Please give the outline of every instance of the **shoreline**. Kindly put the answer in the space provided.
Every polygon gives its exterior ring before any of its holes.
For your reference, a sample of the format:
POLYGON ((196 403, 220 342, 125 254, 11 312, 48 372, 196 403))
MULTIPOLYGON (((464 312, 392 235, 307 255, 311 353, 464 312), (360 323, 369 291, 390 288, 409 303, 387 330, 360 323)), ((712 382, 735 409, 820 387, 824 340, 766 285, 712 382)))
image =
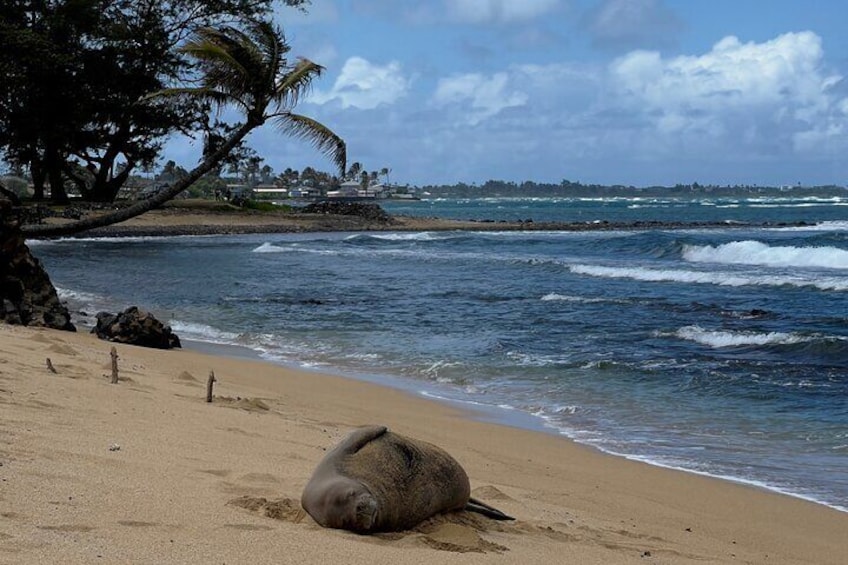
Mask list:
POLYGON ((438 403, 466 412, 466 417, 478 422, 504 426, 564 439, 602 454, 677 472, 687 473, 711 479, 729 482, 781 496, 785 496, 822 506, 829 509, 848 514, 848 508, 821 500, 809 495, 790 491, 782 487, 754 479, 712 473, 670 464, 648 457, 618 452, 585 442, 546 422, 544 418, 515 408, 483 403, 469 399, 455 398, 440 394, 441 390, 437 383, 422 383, 387 374, 365 373, 328 366, 315 367, 263 357, 261 353, 247 346, 189 338, 182 341, 184 348, 208 355, 231 357, 279 366, 285 369, 332 376, 396 390, 417 398, 438 403))
MULTIPOLYGON (((475 220, 457 220, 428 217, 390 216, 383 220, 355 215, 275 212, 260 212, 248 210, 220 211, 176 205, 169 205, 121 223, 68 236, 74 238, 164 237, 183 236, 341 232, 372 232, 395 231, 404 232, 427 231, 515 231, 530 232, 549 231, 572 232, 607 231, 661 230, 812 227, 817 223, 803 222, 672 222, 650 221, 614 222, 604 221, 554 222, 475 220)), ((51 218, 49 223, 61 223, 65 221, 51 218)))
POLYGON ((574 563, 726 563, 843 563, 848 515, 825 506, 731 482, 663 468, 610 455, 559 436, 479 421, 461 409, 379 385, 257 361, 185 351, 158 351, 117 344, 123 381, 115 386, 107 382, 109 344, 86 334, 0 325, 0 400, 6 416, 0 424, 0 474, 4 487, 0 493, 0 561, 7 555, 16 563, 137 562, 289 562, 416 563, 423 559, 460 563, 507 562, 557 562, 566 551, 574 563), (509 524, 464 518, 462 513, 436 519, 413 531, 389 536, 362 536, 320 528, 298 510, 299 493, 323 453, 354 426, 380 422, 399 432, 441 445, 461 462, 471 477, 473 493, 519 519, 509 524), (202 381, 211 368, 219 379, 213 404, 202 402, 202 381), (293 510, 266 515, 250 509, 270 502, 293 510), (44 369, 45 354, 52 358, 57 375, 44 369))

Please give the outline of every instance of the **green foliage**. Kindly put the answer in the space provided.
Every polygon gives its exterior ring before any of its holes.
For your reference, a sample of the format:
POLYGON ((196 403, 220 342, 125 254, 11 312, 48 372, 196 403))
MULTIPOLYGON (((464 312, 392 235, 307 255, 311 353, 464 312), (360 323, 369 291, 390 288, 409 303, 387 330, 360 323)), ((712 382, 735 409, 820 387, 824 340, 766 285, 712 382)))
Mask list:
POLYGON ((291 212, 293 208, 287 205, 276 205, 270 202, 266 202, 253 200, 246 200, 243 205, 243 208, 264 212, 277 212, 281 211, 286 212, 291 212))
MULTIPOLYGON (((166 100, 148 98, 145 94, 194 78, 197 68, 186 53, 176 48, 191 34, 208 26, 260 19, 271 11, 272 0, 41 0, 4 0, 0 16, 0 150, 8 162, 29 165, 38 198, 42 197, 48 180, 55 200, 65 200, 67 185, 72 185, 88 200, 112 200, 133 170, 150 166, 156 159, 165 138, 176 131, 192 131, 208 121, 208 103, 192 98, 166 100), (115 166, 121 161, 126 165, 119 169, 115 166)), ((286 5, 303 8, 309 0, 286 0, 286 5)))
POLYGON ((219 177, 211 175, 206 175, 194 183, 189 188, 189 196, 193 198, 213 198, 217 192, 220 196, 226 189, 226 183, 219 177))

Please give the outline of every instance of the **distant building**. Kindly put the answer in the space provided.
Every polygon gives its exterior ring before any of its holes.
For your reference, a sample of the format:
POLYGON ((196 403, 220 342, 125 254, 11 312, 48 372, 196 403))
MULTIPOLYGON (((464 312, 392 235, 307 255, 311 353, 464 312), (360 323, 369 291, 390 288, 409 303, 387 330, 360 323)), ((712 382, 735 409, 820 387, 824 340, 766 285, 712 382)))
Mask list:
POLYGON ((371 199, 380 199, 389 197, 389 192, 385 186, 379 183, 363 188, 360 182, 352 180, 342 182, 338 190, 328 191, 327 198, 348 198, 371 199))

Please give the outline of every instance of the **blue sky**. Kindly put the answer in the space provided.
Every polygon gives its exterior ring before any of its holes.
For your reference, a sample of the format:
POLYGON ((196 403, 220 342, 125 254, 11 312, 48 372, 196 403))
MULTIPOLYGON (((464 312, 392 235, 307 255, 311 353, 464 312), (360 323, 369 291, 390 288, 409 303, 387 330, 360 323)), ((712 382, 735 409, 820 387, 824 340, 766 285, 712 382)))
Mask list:
MULTIPOLYGON (((418 185, 484 181, 491 179, 645 185, 686 183, 749 184, 848 184, 848 33, 848 1, 832 0, 314 0, 305 15, 281 6, 276 17, 296 53, 324 65, 328 69, 298 111, 320 120, 347 140, 349 162, 360 161, 367 170, 391 168, 391 181, 418 185)), ((306 145, 265 126, 248 140, 276 171, 307 166, 330 170, 329 162, 306 145)), ((179 141, 170 144, 171 157, 191 165, 196 158, 196 146, 179 141)))

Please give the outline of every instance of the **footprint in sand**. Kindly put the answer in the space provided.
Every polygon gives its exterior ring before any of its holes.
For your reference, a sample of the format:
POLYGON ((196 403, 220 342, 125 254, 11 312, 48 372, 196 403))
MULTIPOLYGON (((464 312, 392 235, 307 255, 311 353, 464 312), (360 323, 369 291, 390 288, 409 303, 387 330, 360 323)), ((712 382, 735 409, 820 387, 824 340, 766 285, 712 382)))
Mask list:
POLYGON ((259 434, 254 432, 249 432, 237 427, 226 427, 222 428, 215 428, 217 429, 237 434, 249 437, 263 437, 259 434))
POLYGON ((482 500, 516 501, 513 498, 507 495, 495 487, 490 485, 485 485, 472 490, 473 497, 482 500))
POLYGON ((252 524, 225 524, 221 527, 228 529, 231 529, 241 531, 268 531, 274 529, 269 526, 265 526, 252 524))
POLYGON ((298 501, 288 498, 283 498, 271 500, 261 497, 242 496, 238 498, 230 500, 227 504, 260 514, 276 520, 297 523, 307 520, 308 516, 298 501))
POLYGON ((182 371, 174 380, 179 384, 187 386, 196 387, 202 387, 201 383, 192 374, 187 371, 182 371))
POLYGON ((68 345, 58 343, 54 343, 47 349, 54 353, 71 356, 75 356, 79 354, 77 350, 72 347, 68 345))
POLYGON ((419 541, 429 547, 442 551, 447 551, 461 553, 502 553, 508 551, 507 547, 483 539, 476 530, 470 527, 451 523, 444 523, 421 535, 419 541))
POLYGON ((222 477, 222 478, 227 476, 232 472, 228 470, 209 469, 207 470, 202 468, 199 472, 214 475, 212 476, 222 477))
POLYGON ((55 342, 51 339, 45 336, 40 333, 36 333, 31 338, 30 336, 29 341, 40 343, 53 343, 55 342))
POLYGON ((83 533, 92 531, 96 528, 90 526, 77 524, 61 524, 63 525, 49 526, 38 526, 39 529, 51 531, 66 532, 70 532, 83 533))
POLYGON ((130 527, 151 527, 158 526, 161 524, 154 522, 150 522, 131 520, 119 520, 117 523, 120 525, 130 527))
POLYGON ((256 483, 273 484, 277 484, 281 482, 279 478, 273 475, 266 473, 249 473, 241 476, 239 480, 247 482, 256 483))
POLYGON ((230 397, 221 397, 215 396, 213 401, 214 403, 228 407, 240 409, 250 412, 267 412, 271 409, 262 399, 254 399, 243 397, 238 397, 234 398, 230 397))

